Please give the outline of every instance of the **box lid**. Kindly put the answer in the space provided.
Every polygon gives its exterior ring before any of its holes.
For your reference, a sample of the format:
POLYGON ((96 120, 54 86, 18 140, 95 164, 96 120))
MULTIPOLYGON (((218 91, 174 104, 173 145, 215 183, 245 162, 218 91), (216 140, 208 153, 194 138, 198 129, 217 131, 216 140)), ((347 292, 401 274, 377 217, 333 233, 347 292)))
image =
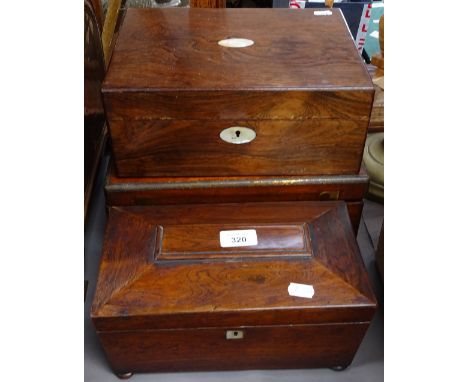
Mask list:
POLYGON ((354 236, 344 202, 282 202, 202 205, 179 205, 124 207, 111 207, 105 238, 96 291, 91 314, 98 331, 211 327, 359 322, 371 321, 376 304, 354 236), (290 294, 290 282, 314 287, 313 298, 299 297, 290 294))
POLYGON ((158 91, 197 90, 304 90, 373 89, 370 78, 339 9, 328 10, 329 15, 316 15, 317 10, 267 9, 217 9, 174 8, 170 9, 128 9, 120 31, 103 87, 104 92, 131 90, 158 91), (219 41, 232 38, 241 38, 253 41, 253 45, 237 48, 221 46, 219 41))

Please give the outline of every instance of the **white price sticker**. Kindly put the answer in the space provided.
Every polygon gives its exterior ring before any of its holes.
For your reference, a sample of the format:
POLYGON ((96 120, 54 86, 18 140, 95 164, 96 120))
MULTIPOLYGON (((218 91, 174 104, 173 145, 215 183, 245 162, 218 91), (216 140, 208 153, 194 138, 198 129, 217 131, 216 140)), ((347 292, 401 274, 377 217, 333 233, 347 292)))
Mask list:
POLYGON ((255 229, 251 229, 247 230, 238 230, 224 231, 220 231, 220 243, 222 248, 229 247, 233 247, 254 246, 258 244, 257 235, 255 229))
POLYGON ((312 298, 314 294, 314 289, 312 285, 300 284, 291 282, 289 285, 288 290, 289 295, 292 296, 307 298, 312 298))
POLYGON ((317 16, 327 16, 332 15, 332 11, 328 10, 324 10, 326 11, 314 11, 314 15, 317 16))

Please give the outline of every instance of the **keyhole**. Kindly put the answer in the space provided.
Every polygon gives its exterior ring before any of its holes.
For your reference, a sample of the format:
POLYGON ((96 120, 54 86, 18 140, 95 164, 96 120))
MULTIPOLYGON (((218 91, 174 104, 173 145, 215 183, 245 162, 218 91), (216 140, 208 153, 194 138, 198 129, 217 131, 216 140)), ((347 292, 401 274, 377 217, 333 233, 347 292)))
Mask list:
POLYGON ((239 137, 241 133, 238 129, 235 133, 237 137, 239 137))

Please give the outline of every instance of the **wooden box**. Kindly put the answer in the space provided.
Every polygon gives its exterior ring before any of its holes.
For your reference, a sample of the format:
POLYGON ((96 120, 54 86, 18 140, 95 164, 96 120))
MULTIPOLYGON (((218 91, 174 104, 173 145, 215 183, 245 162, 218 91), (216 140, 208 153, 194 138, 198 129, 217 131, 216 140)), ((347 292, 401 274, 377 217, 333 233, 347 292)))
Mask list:
POLYGON ((369 180, 365 168, 361 167, 359 174, 355 175, 309 176, 283 176, 279 177, 257 176, 218 177, 189 177, 153 178, 149 177, 137 178, 121 178, 117 176, 115 167, 112 163, 109 168, 105 183, 106 202, 108 207, 117 206, 205 203, 227 203, 281 201, 297 201, 342 200, 346 202, 353 228, 356 234, 359 227, 363 204, 362 200, 367 192, 369 180))
POLYGON ((376 309, 376 302, 352 230, 344 202, 298 202, 210 204, 115 207, 110 209, 96 291, 92 308, 92 319, 112 369, 121 377, 136 372, 332 367, 346 367, 351 363, 376 309), (245 243, 237 239, 240 231, 255 231, 256 245, 250 235, 245 246, 233 246, 222 241, 223 233, 228 232, 229 243, 245 243), (314 296, 299 297, 292 291, 290 282, 314 287, 314 296))
POLYGON ((359 170, 374 93, 373 85, 339 9, 328 10, 331 14, 316 14, 316 10, 264 9, 180 9, 128 9, 121 28, 102 89, 118 175, 124 177, 159 177, 318 175, 356 174, 359 170), (227 47, 219 44, 233 44, 233 38, 244 39, 240 42, 253 45, 243 47, 227 47))

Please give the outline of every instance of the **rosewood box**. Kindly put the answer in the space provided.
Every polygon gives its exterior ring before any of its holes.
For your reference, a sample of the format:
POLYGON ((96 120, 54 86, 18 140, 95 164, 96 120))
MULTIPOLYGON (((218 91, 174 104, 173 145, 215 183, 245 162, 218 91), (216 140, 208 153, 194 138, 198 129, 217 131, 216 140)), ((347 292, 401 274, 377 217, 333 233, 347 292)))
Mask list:
POLYGON ((322 175, 357 174, 359 170, 374 93, 373 85, 339 9, 332 9, 324 13, 316 10, 264 9, 128 9, 119 34, 102 90, 118 175, 124 177, 160 177, 322 175))
POLYGON ((376 302, 354 236, 344 202, 301 202, 207 204, 113 207, 110 211, 92 311, 92 319, 112 369, 121 377, 137 372, 329 367, 345 367, 351 363, 376 309, 376 302))

